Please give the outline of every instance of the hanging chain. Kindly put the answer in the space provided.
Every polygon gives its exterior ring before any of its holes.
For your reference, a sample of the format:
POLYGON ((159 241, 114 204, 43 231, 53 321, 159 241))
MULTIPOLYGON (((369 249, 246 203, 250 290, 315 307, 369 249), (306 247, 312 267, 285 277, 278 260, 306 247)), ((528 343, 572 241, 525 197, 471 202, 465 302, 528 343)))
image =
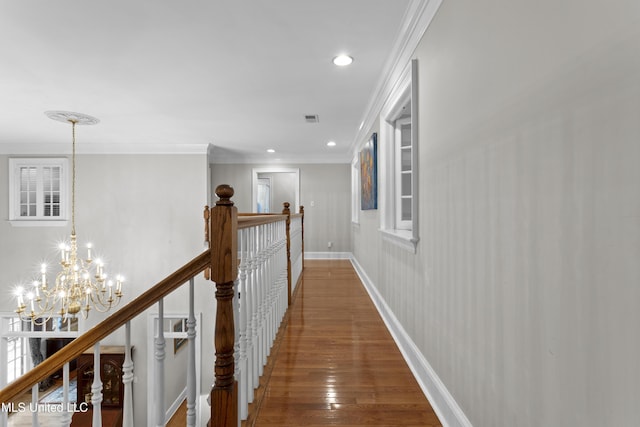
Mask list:
POLYGON ((75 163, 76 151, 76 139, 75 132, 76 120, 70 119, 72 126, 72 213, 71 211, 72 217, 72 235, 76 236, 75 227, 75 195, 76 173, 76 167, 75 163))

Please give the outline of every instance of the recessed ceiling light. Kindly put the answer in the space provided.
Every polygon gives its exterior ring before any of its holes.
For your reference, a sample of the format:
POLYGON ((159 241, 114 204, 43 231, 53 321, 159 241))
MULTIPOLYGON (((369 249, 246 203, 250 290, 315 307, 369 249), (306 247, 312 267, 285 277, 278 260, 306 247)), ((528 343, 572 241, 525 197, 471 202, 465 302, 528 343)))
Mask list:
POLYGON ((330 142, 327 142, 327 146, 332 147, 336 146, 336 142, 332 141, 328 141, 330 142))
POLYGON ((267 149, 267 152, 270 153, 275 153, 275 150, 273 149, 267 149))
POLYGON ((342 54, 337 56, 333 58, 333 63, 338 66, 345 66, 349 65, 353 62, 353 58, 350 56, 342 54))

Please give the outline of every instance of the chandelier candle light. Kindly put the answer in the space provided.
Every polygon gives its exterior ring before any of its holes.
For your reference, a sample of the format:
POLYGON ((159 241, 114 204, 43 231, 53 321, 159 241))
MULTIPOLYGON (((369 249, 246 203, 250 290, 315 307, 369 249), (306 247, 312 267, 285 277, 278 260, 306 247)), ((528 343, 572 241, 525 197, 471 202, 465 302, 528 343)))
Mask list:
POLYGON ((18 306, 16 311, 21 319, 41 324, 47 321, 54 313, 64 317, 75 317, 80 311, 85 319, 92 308, 100 312, 106 312, 118 304, 122 296, 122 276, 116 276, 115 281, 108 278, 104 271, 103 261, 92 259, 92 246, 89 242, 86 247, 86 258, 79 257, 75 227, 75 191, 76 175, 75 160, 76 144, 75 129, 76 125, 93 125, 99 123, 98 119, 84 114, 64 111, 48 111, 44 113, 51 119, 72 124, 72 198, 71 209, 72 229, 69 243, 63 243, 59 246, 61 270, 56 274, 54 283, 49 283, 47 276, 47 264, 41 264, 40 279, 33 282, 33 287, 29 291, 20 286, 16 291, 18 306))

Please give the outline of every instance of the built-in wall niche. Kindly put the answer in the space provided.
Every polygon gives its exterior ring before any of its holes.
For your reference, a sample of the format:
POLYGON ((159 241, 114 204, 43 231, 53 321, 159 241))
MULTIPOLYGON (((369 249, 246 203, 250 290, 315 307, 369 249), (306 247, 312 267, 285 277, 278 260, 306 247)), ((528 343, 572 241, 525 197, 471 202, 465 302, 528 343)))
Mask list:
POLYGON ((282 212, 283 206, 283 202, 289 202, 291 206, 290 208, 292 213, 299 213, 300 201, 300 168, 268 167, 252 169, 252 212, 269 213, 278 213, 282 212))

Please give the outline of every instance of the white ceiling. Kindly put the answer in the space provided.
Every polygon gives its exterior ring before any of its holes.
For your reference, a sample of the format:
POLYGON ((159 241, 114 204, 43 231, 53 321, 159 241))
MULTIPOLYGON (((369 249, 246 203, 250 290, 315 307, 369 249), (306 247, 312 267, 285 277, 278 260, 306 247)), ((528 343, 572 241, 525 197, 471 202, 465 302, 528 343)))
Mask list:
POLYGON ((216 146, 214 154, 228 160, 273 161, 348 162, 360 125, 399 38, 411 0, 119 0, 91 2, 77 0, 33 1, 0 0, 0 154, 54 154, 70 152, 71 129, 43 115, 46 110, 66 110, 89 114, 102 120, 98 125, 77 128, 79 153, 204 153, 209 143, 216 146), (331 63, 333 56, 344 52, 356 58, 350 67, 340 68, 331 63), (303 118, 307 114, 319 114, 319 124, 307 124, 303 118), (325 146, 330 139, 338 144, 334 148, 325 146), (276 154, 266 154, 266 148, 276 149, 276 154))

